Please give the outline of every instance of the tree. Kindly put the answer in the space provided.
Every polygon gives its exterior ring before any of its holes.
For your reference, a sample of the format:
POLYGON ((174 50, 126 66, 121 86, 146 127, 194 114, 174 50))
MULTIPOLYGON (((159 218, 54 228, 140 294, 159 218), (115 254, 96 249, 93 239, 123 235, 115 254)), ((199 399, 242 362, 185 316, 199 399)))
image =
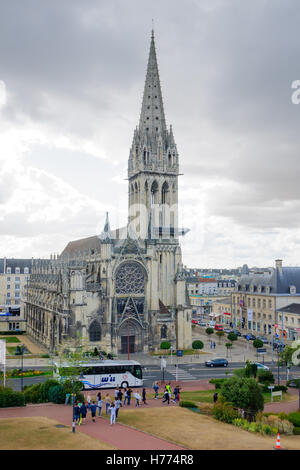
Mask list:
POLYGON ((160 349, 167 350, 171 348, 171 343, 167 341, 165 341, 161 343, 160 348, 160 349))
POLYGON ((249 377, 248 378, 252 377, 256 378, 257 372, 257 364, 253 363, 251 363, 248 361, 246 362, 245 373, 245 377, 249 377))
POLYGON ((196 341, 193 341, 192 346, 193 349, 198 350, 203 349, 204 345, 202 341, 198 340, 194 340, 196 341))
POLYGON ((236 341, 238 337, 237 336, 235 333, 232 332, 228 334, 227 338, 232 342, 236 341))
POLYGON ((255 339, 253 342, 253 347, 257 349, 260 348, 262 348, 264 343, 263 344, 262 340, 258 339, 255 339))
POLYGON ((214 332, 214 329, 210 327, 208 327, 205 331, 208 336, 210 337, 210 334, 211 336, 214 332))
POLYGON ((221 394, 227 401, 232 403, 236 407, 240 408, 254 416, 258 411, 262 411, 264 407, 264 400, 261 388, 258 384, 255 379, 251 378, 245 378, 233 376, 223 383, 221 390, 221 394))
POLYGON ((259 383, 262 383, 267 386, 275 383, 275 379, 273 374, 272 371, 268 370, 259 370, 257 374, 259 383))

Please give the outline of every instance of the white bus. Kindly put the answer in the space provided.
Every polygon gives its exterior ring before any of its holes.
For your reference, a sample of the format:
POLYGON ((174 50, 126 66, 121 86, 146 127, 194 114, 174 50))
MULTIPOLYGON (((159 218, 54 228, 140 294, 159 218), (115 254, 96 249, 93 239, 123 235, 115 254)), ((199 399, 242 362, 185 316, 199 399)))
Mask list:
MULTIPOLYGON (((143 386, 142 369, 140 364, 135 361, 126 361, 104 360, 99 362, 82 362, 75 367, 76 371, 76 379, 83 383, 83 389, 99 389, 135 387, 139 387, 143 386)), ((63 380, 72 378, 72 373, 74 366, 67 363, 61 364, 55 363, 54 376, 55 378, 63 380)))

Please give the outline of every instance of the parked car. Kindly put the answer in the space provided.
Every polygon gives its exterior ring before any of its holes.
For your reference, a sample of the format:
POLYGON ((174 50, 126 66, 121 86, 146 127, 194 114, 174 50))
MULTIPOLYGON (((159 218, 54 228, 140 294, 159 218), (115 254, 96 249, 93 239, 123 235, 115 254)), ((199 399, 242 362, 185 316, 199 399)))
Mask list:
POLYGON ((200 320, 199 319, 198 324, 199 326, 206 327, 206 323, 204 321, 200 320))
POLYGON ((260 339, 264 344, 268 344, 269 343, 269 339, 263 336, 258 336, 257 339, 260 339))
POLYGON ((249 338, 249 340, 254 341, 256 338, 256 336, 250 333, 249 334, 245 334, 242 336, 246 339, 249 338))
POLYGON ((205 363, 206 366, 209 367, 227 367, 228 365, 228 361, 226 359, 222 358, 214 358, 216 359, 207 360, 205 363))
MULTIPOLYGON (((285 348, 285 344, 278 340, 274 340, 273 343, 273 350, 275 349, 279 351, 281 351, 285 348)), ((272 345, 272 342, 271 343, 272 345)))
POLYGON ((198 324, 198 321, 196 319, 192 319, 192 323, 195 324, 199 325, 198 324))
POLYGON ((232 332, 232 329, 227 327, 226 326, 223 330, 224 332, 230 334, 228 333, 232 332))
POLYGON ((214 329, 218 331, 223 331, 223 326, 220 324, 215 324, 214 329))
POLYGON ((235 329, 231 329, 230 332, 231 333, 233 333, 236 334, 239 338, 241 335, 240 331, 239 331, 235 329))

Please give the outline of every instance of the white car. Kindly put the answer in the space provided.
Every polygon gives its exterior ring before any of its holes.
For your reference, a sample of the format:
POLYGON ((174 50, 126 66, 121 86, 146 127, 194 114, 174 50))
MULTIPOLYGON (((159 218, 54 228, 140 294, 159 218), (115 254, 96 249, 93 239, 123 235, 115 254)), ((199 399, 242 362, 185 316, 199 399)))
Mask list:
POLYGON ((252 363, 257 365, 257 369, 260 370, 270 370, 269 367, 265 366, 264 364, 258 363, 252 363))

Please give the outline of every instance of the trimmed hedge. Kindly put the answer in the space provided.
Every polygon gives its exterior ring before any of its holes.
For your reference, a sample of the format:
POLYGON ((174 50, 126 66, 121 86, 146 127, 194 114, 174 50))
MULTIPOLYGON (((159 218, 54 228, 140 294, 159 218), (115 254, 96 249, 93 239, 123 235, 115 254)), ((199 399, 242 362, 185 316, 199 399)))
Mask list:
POLYGON ((196 350, 199 349, 203 349, 204 345, 202 341, 198 340, 194 340, 196 341, 193 341, 192 346, 192 348, 196 350))
POLYGON ((12 390, 14 389, 4 387, 0 387, 0 407, 2 408, 7 407, 24 406, 25 404, 25 400, 24 396, 22 392, 17 392, 12 390))
POLYGON ((217 379, 212 379, 208 382, 215 385, 215 390, 220 389, 223 383, 227 380, 229 379, 223 378, 215 378, 217 379))
POLYGON ((198 407, 195 402, 189 401, 180 401, 179 405, 182 407, 189 408, 198 408, 198 407))

